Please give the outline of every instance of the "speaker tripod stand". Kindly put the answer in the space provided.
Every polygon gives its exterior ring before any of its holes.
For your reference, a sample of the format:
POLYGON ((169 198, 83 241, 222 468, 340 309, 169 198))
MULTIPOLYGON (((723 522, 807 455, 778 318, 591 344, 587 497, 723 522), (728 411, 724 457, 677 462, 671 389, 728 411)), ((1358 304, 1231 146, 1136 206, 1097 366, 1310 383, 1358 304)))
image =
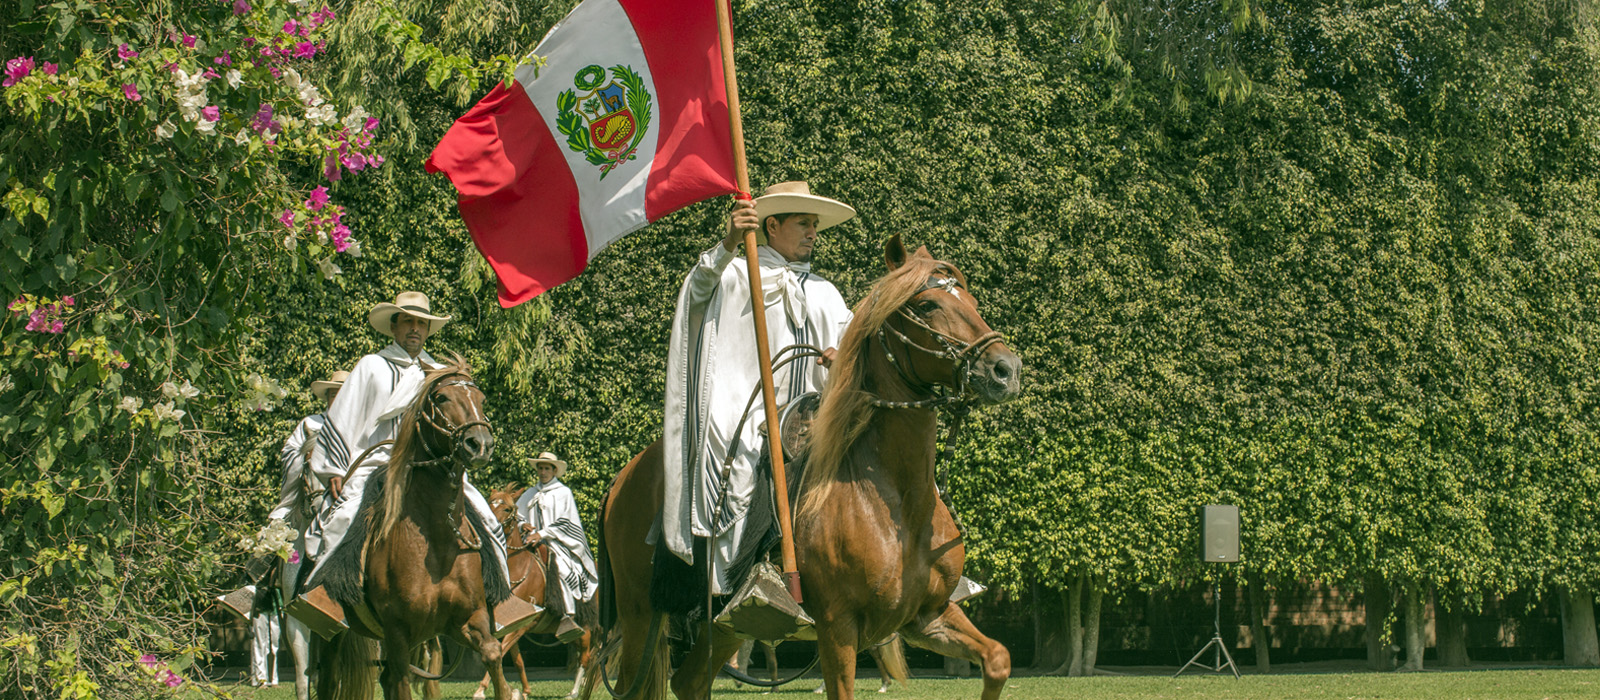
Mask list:
POLYGON ((1214 623, 1214 637, 1172 677, 1176 678, 1191 666, 1216 672, 1220 672, 1225 668, 1231 671, 1236 679, 1240 678, 1240 674, 1220 634, 1220 597, 1217 584, 1213 581, 1214 623), (1200 661, 1200 658, 1214 648, 1214 654, 1213 663, 1209 665, 1200 661))

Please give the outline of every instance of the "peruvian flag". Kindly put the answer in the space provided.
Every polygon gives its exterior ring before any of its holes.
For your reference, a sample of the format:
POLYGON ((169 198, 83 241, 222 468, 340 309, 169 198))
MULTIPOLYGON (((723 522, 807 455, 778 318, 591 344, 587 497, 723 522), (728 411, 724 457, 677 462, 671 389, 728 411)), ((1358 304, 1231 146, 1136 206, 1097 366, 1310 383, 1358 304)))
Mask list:
POLYGON ((547 61, 541 68, 526 64, 515 71, 515 83, 497 87, 451 127, 425 163, 429 172, 445 172, 457 189, 460 211, 477 247, 499 276, 499 303, 508 309, 578 275, 606 245, 684 206, 714 196, 736 192, 728 112, 714 2, 726 0, 585 0, 547 34, 534 52, 547 61))

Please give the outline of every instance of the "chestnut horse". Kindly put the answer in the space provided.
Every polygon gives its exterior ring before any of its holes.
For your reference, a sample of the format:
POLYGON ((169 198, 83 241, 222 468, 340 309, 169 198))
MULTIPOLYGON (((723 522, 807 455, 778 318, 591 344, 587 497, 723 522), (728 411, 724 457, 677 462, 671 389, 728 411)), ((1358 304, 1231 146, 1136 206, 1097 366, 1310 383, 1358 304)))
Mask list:
MULTIPOLYGON (((387 700, 409 700, 413 648, 444 633, 479 652, 494 679, 497 700, 509 700, 511 692, 501 672, 501 643, 493 636, 493 620, 486 597, 481 547, 494 546, 469 522, 463 489, 465 468, 487 465, 495 442, 482 410, 483 396, 459 357, 448 366, 428 372, 418 396, 402 418, 389 465, 368 482, 362 509, 346 538, 367 544, 361 567, 365 576, 358 596, 367 610, 345 608, 351 629, 326 646, 335 650, 325 657, 318 689, 319 698, 368 697, 371 692, 372 646, 356 636, 382 640, 383 668, 380 683, 387 700)), ((330 581, 330 593, 342 600, 330 581)))
MULTIPOLYGON (((810 453, 801 480, 793 529, 806 611, 814 620, 828 699, 853 698, 857 652, 899 632, 908 643, 982 665, 985 700, 996 700, 1010 674, 1010 657, 1006 647, 980 633, 949 597, 963 570, 964 548, 959 529, 939 495, 935 475, 937 409, 940 405, 1002 402, 1018 395, 1021 362, 981 317, 963 274, 952 264, 934 259, 924 247, 909 255, 897 235, 885 245, 888 272, 858 306, 832 365, 830 381, 811 429, 810 453)), ((602 510, 602 566, 609 566, 616 619, 612 635, 623 695, 664 698, 667 656, 660 639, 664 616, 650 607, 653 546, 645 542, 663 499, 662 447, 659 441, 635 457, 616 477, 602 510)), ((695 644, 670 680, 673 692, 683 700, 705 696, 713 679, 707 661, 727 659, 741 643, 735 636, 703 623, 695 644)))
MULTIPOLYGON (((551 570, 551 556, 548 543, 529 549, 522 532, 523 521, 515 505, 525 490, 514 485, 506 490, 493 492, 489 498, 489 503, 507 536, 508 568, 513 588, 512 594, 538 606, 544 606, 550 592, 548 586, 560 584, 545 574, 551 570)), ((578 669, 573 688, 566 697, 570 700, 587 697, 585 690, 585 676, 593 656, 593 643, 597 629, 598 613, 594 610, 595 600, 578 603, 585 610, 569 612, 583 629, 583 635, 570 644, 578 651, 578 669)), ((527 697, 530 692, 525 665, 518 646, 519 638, 534 630, 526 629, 512 633, 501 640, 505 654, 510 656, 518 671, 521 684, 521 697, 527 697)), ((487 671, 472 698, 483 698, 490 679, 487 671)))

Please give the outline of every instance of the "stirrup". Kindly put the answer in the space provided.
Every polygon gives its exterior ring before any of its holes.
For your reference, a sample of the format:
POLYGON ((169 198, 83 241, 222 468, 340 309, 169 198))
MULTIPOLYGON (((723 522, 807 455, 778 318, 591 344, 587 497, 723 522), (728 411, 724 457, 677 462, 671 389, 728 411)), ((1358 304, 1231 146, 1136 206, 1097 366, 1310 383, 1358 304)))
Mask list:
POLYGON ((494 636, 498 639, 525 629, 537 622, 541 616, 543 609, 513 594, 494 608, 493 615, 494 636))
POLYGON ((814 622, 790 595, 780 573, 770 562, 762 561, 753 567, 747 579, 715 619, 717 625, 738 637, 767 642, 774 642, 792 639, 815 640, 814 622))
POLYGON ((554 633, 557 641, 563 644, 568 644, 576 641, 582 636, 584 632, 583 628, 577 625, 574 621, 571 616, 563 616, 559 622, 554 633))
POLYGON ((287 613, 303 623, 325 640, 330 640, 335 636, 350 629, 342 606, 330 598, 322 585, 303 593, 283 608, 287 613))

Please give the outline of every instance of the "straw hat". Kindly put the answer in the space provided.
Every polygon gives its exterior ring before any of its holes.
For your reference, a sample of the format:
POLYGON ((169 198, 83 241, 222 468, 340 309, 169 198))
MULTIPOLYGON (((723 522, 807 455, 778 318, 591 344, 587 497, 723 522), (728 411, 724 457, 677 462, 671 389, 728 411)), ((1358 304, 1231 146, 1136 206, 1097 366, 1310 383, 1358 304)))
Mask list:
POLYGON ((315 397, 326 401, 327 392, 333 391, 341 388, 349 376, 349 372, 345 371, 337 371, 332 374, 328 380, 324 380, 314 381, 311 385, 311 391, 315 397))
POLYGON ((791 213, 814 214, 819 217, 817 230, 821 231, 844 222, 855 216, 856 212, 852 207, 832 199, 811 194, 808 183, 804 181, 790 181, 771 185, 754 201, 757 215, 762 224, 757 234, 757 243, 764 246, 767 242, 764 222, 768 216, 791 213))
POLYGON ((530 467, 536 468, 541 463, 549 463, 555 466, 555 474, 554 478, 558 479, 562 477, 568 468, 568 464, 564 461, 558 459, 555 454, 548 452, 541 452, 538 457, 530 458, 529 463, 530 467))
POLYGON ((394 314, 402 312, 428 320, 430 324, 429 336, 434 334, 453 318, 449 316, 437 316, 432 314, 428 297, 420 292, 409 291, 398 293, 393 303, 383 302, 376 305, 369 312, 368 319, 371 326, 384 336, 393 337, 390 321, 394 314))

